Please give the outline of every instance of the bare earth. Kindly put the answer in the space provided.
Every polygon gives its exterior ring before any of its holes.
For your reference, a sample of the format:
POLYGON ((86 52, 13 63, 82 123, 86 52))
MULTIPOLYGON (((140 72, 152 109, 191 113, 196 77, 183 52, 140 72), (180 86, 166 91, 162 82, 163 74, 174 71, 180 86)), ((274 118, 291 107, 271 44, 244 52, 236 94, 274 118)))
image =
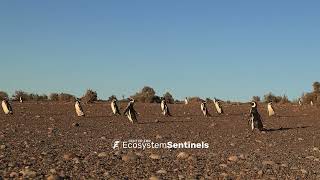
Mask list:
MULTIPOLYGON (((275 109, 279 116, 268 118, 266 110, 266 104, 260 104, 259 110, 264 120, 265 132, 251 132, 247 123, 247 118, 250 108, 250 104, 237 105, 223 104, 226 114, 219 116, 213 110, 213 104, 208 104, 209 112, 214 116, 207 118, 203 117, 200 110, 200 104, 181 105, 183 104, 169 105, 173 117, 162 117, 159 104, 144 104, 136 103, 135 108, 140 114, 138 118, 139 124, 131 124, 125 116, 111 116, 110 104, 101 102, 83 106, 87 116, 82 118, 75 117, 74 103, 65 103, 45 102, 41 103, 27 102, 22 104, 13 102, 14 116, 0 114, 0 179, 14 178, 51 179, 65 178, 78 179, 151 179, 262 179, 320 179, 320 111, 317 107, 290 105, 276 105, 275 109), (164 149, 128 150, 124 149, 116 150, 112 149, 112 142, 115 140, 146 139, 156 142, 183 142, 187 141, 196 142, 206 142, 210 145, 209 149, 164 149)), ((120 108, 122 112, 126 104, 122 103, 120 108)))

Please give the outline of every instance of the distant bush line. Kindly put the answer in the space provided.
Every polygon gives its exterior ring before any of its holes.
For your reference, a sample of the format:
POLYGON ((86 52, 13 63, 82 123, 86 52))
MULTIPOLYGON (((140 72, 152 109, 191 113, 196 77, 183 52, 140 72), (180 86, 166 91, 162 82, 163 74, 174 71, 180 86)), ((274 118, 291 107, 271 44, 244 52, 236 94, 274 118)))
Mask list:
MULTIPOLYGON (((66 93, 52 93, 48 95, 44 94, 28 93, 22 90, 18 90, 12 95, 11 99, 7 93, 3 91, 0 91, 0 100, 6 99, 10 99, 14 101, 19 101, 21 97, 23 101, 53 101, 72 102, 78 99, 74 95, 66 93)), ((277 103, 295 103, 299 102, 299 100, 305 104, 309 104, 311 103, 320 105, 320 82, 315 82, 312 84, 313 90, 312 92, 303 93, 302 96, 297 99, 290 101, 286 95, 278 96, 270 92, 263 96, 263 100, 266 103, 270 102, 277 103)), ((130 97, 135 99, 136 102, 149 103, 160 103, 163 98, 169 103, 182 103, 185 101, 175 100, 169 91, 161 96, 157 95, 155 90, 152 87, 146 86, 141 89, 141 90, 130 97)), ((82 101, 86 103, 92 103, 98 101, 98 96, 97 92, 89 88, 80 99, 82 101)), ((204 101, 199 97, 187 97, 189 103, 198 103, 204 101)), ((257 102, 261 102, 262 100, 259 96, 253 96, 252 100, 257 102)), ((110 101, 117 98, 114 94, 106 100, 110 101)), ((204 99, 208 102, 212 102, 211 98, 204 99)), ((126 101, 123 95, 121 101, 126 101)), ((227 102, 231 103, 231 101, 223 101, 229 103, 227 102)))

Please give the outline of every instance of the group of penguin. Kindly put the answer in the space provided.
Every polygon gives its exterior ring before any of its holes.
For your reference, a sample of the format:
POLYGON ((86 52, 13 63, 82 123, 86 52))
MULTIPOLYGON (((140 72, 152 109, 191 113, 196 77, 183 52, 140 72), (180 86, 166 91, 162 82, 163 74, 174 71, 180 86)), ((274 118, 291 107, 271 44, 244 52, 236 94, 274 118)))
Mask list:
MULTIPOLYGON (((252 125, 251 126, 251 130, 258 129, 259 131, 263 131, 264 130, 262 120, 260 115, 258 111, 257 104, 256 102, 252 101, 251 104, 251 109, 249 115, 249 119, 248 124, 252 125)), ((134 106, 135 100, 131 98, 128 98, 129 102, 127 106, 124 111, 124 116, 125 114, 131 123, 136 123, 137 121, 137 117, 138 113, 135 111, 134 106)), ((2 108, 5 114, 13 114, 13 111, 11 106, 8 100, 6 99, 2 101, 2 108)), ((168 105, 167 104, 165 98, 162 98, 161 103, 161 110, 163 115, 166 116, 171 116, 168 105)), ((81 103, 79 99, 77 99, 75 103, 75 108, 77 116, 85 116, 85 114, 81 105, 81 103)), ((115 99, 114 98, 111 102, 111 106, 112 112, 114 115, 121 115, 119 108, 117 104, 117 100, 115 99)), ((223 109, 219 101, 215 99, 213 100, 216 111, 219 115, 224 113, 223 109)), ((201 110, 204 116, 209 117, 207 116, 211 116, 208 111, 207 106, 207 102, 206 101, 202 101, 201 106, 201 110)), ((272 102, 270 102, 267 107, 269 116, 274 116, 275 112, 273 107, 272 102)), ((188 101, 186 97, 185 104, 188 104, 188 101)), ((21 104, 23 102, 21 98, 20 99, 21 104)))

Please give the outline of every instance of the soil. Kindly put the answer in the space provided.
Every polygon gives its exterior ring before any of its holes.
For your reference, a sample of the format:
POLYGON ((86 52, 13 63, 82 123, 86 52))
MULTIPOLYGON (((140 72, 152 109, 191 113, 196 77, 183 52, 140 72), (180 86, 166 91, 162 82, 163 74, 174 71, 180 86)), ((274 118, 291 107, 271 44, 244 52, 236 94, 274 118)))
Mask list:
MULTIPOLYGON (((51 102, 27 102, 23 103, 13 102, 14 115, 5 115, 0 112, 0 178, 62 179, 198 179, 320 179, 320 109, 312 106, 300 106, 292 104, 281 104, 275 105, 276 117, 267 117, 267 104, 260 104, 258 108, 263 119, 265 132, 251 131, 248 121, 248 113, 250 109, 250 104, 222 104, 225 114, 219 115, 213 110, 213 104, 207 104, 211 117, 204 117, 200 109, 200 103, 186 105, 182 104, 168 104, 172 117, 164 117, 160 111, 160 104, 150 104, 136 103, 135 108, 138 114, 138 124, 131 124, 125 116, 112 116, 109 102, 101 102, 83 105, 86 117, 76 117, 73 103, 51 102), (135 139, 148 140, 159 143, 166 142, 204 142, 210 144, 208 149, 112 149, 114 140, 126 141, 135 139)), ((125 108, 126 103, 120 103, 120 112, 125 108)))

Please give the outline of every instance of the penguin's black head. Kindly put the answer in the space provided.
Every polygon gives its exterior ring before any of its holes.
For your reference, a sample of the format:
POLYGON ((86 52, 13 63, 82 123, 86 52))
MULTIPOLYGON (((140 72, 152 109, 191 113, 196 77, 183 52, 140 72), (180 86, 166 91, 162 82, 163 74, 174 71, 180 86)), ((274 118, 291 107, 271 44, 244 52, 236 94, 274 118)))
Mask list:
POLYGON ((252 107, 257 107, 257 105, 255 101, 252 101, 251 104, 252 107))

